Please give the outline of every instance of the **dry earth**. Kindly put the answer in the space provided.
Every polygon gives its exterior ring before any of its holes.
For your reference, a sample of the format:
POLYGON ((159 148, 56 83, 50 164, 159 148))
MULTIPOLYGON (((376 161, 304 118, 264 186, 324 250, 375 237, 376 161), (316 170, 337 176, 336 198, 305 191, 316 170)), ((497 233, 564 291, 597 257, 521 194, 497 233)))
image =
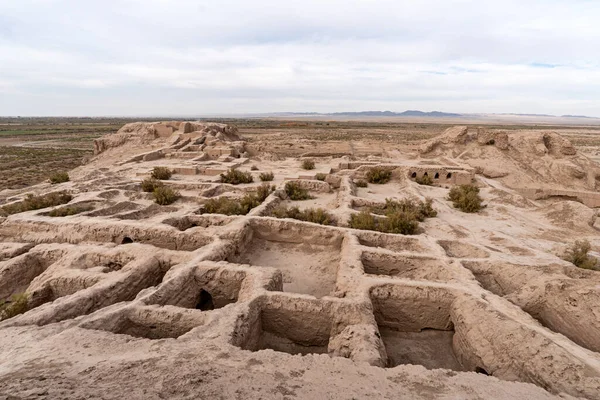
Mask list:
POLYGON ((0 206, 19 202, 29 193, 36 195, 62 190, 73 194, 69 206, 86 205, 85 212, 65 217, 51 217, 47 208, 0 217, 0 301, 26 292, 28 311, 0 323, 0 399, 178 398, 349 399, 377 398, 396 399, 507 399, 600 398, 600 272, 580 269, 558 257, 573 239, 588 239, 596 250, 600 248, 597 218, 599 165, 593 160, 593 150, 578 151, 562 132, 546 129, 503 130, 454 127, 425 134, 408 143, 389 133, 364 131, 317 140, 304 131, 291 137, 281 132, 240 132, 225 123, 175 122, 130 124, 95 141, 95 155, 88 164, 70 171, 70 182, 0 191, 0 206), (396 235, 348 228, 349 215, 391 199, 420 199, 431 198, 438 215, 423 222, 417 235, 396 235), (262 172, 273 172, 276 190, 244 217, 201 213, 209 198, 239 197, 256 190, 262 172), (171 168, 176 173, 165 184, 183 195, 171 205, 159 206, 139 186, 156 165, 171 168), (487 207, 474 215, 454 209, 447 199, 449 186, 469 181, 478 185, 487 207), (272 209, 280 205, 327 208, 335 221, 334 227, 270 216, 272 209), (354 182, 376 165, 393 171, 390 183, 357 188, 354 182), (252 174, 256 182, 238 185, 219 183, 219 175, 231 167, 252 174), (291 201, 283 189, 290 179, 311 191, 312 200, 291 201), (427 172, 436 185, 423 187, 414 181, 427 172), (315 160, 315 170, 302 170, 301 159, 315 160))

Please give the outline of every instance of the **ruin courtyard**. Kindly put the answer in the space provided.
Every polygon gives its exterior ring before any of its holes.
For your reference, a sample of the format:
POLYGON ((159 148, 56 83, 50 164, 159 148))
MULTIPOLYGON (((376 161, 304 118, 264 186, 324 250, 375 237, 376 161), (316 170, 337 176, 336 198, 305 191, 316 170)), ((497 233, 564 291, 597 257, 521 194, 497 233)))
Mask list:
POLYGON ((600 399, 600 268, 580 268, 563 257, 575 240, 589 241, 591 258, 600 247, 600 167, 597 149, 573 142, 559 129, 544 127, 510 129, 470 125, 436 127, 410 141, 393 141, 387 132, 358 127, 349 139, 338 132, 315 140, 286 130, 238 129, 233 123, 166 121, 130 123, 94 139, 94 151, 82 165, 68 171, 68 179, 0 190, 0 297, 5 309, 0 326, 0 399, 63 398, 224 399, 546 399, 600 399), (452 188, 475 187, 482 201, 481 209, 464 212, 449 199, 452 188), (411 213, 400 207, 414 207, 421 213, 412 220, 394 221, 411 213))

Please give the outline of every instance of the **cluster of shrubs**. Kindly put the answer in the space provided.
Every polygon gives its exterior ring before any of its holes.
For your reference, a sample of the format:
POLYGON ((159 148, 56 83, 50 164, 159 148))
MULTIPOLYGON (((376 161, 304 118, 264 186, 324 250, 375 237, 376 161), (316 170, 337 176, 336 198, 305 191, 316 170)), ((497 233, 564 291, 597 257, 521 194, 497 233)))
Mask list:
POLYGON ((55 173, 49 178, 51 183, 54 184, 62 183, 67 182, 71 179, 70 178, 67 172, 59 172, 55 173))
POLYGON ((315 163, 314 161, 309 159, 306 159, 302 161, 302 168, 306 170, 311 170, 315 169, 315 163))
POLYGON ((353 214, 349 221, 349 226, 354 229, 369 230, 377 231, 387 233, 404 234, 408 235, 416 233, 420 222, 428 218, 436 217, 437 212, 432 206, 432 200, 427 198, 425 202, 421 201, 407 200, 397 201, 386 199, 386 203, 384 207, 376 208, 371 211, 376 213, 385 215, 385 218, 373 215, 370 210, 365 210, 357 214, 353 214))
POLYGON ((416 183, 420 184, 421 185, 425 185, 429 186, 433 185, 433 179, 428 175, 423 175, 422 177, 418 177, 415 179, 416 183))
POLYGON ((169 168, 165 167, 154 167, 152 173, 151 172, 151 177, 158 180, 168 180, 172 177, 172 172, 169 168))
POLYGON ((590 241, 584 240, 576 240, 569 249, 565 252, 563 259, 574 264, 575 265, 580 268, 594 270, 600 270, 600 266, 598 264, 598 260, 594 257, 587 255, 591 249, 590 241))
POLYGON ((392 175, 392 171, 385 169, 381 167, 374 167, 369 169, 366 174, 366 178, 369 183, 380 184, 384 184, 390 181, 392 175))
POLYGON ((480 189, 470 184, 465 185, 455 186, 449 191, 449 200, 452 201, 454 207, 464 212, 471 213, 475 213, 485 207, 482 204, 483 200, 479 195, 479 190, 480 189))
POLYGON ((145 179, 141 182, 141 187, 144 192, 152 193, 155 202, 160 205, 168 205, 173 203, 181 197, 180 193, 165 185, 159 180, 153 176, 153 177, 145 179))
POLYGON ((256 207, 262 203, 270 194, 275 188, 275 187, 265 183, 258 187, 257 192, 247 193, 240 199, 224 197, 210 199, 205 203, 200 211, 201 214, 208 213, 214 214, 237 215, 246 215, 251 209, 256 207))
POLYGON ((5 214, 7 215, 19 213, 27 211, 36 210, 65 204, 72 200, 72 196, 63 190, 59 192, 54 192, 43 195, 37 196, 30 194, 28 194, 24 200, 16 203, 3 206, 0 210, 0 214, 5 214))
POLYGON ((274 174, 271 172, 262 172, 264 173, 260 173, 259 177, 261 181, 265 182, 269 181, 273 181, 274 177, 274 174))
POLYGON ((0 303, 0 321, 8 319, 28 311, 28 296, 24 293, 20 293, 18 294, 14 294, 11 298, 0 303))
POLYGON ((354 184, 358 187, 362 187, 363 188, 368 186, 368 185, 367 181, 363 180, 364 179, 360 179, 355 181, 354 180, 354 184))
POLYGON ((94 207, 89 204, 77 204, 75 205, 62 207, 51 210, 48 214, 51 217, 62 217, 74 215, 84 212, 91 211, 94 207))
POLYGON ((295 201, 300 200, 307 200, 313 198, 309 193, 307 189, 301 187, 299 183, 292 181, 288 181, 285 186, 285 191, 287 195, 290 199, 295 201))
POLYGON ((278 218, 288 218, 325 225, 335 225, 335 218, 325 210, 321 208, 312 209, 312 208, 301 210, 297 207, 292 207, 288 208, 284 206, 276 207, 271 213, 271 216, 278 218))
POLYGON ((251 174, 252 173, 240 171, 232 168, 225 173, 220 175, 220 183, 226 183, 236 185, 238 184, 253 183, 253 178, 251 174))

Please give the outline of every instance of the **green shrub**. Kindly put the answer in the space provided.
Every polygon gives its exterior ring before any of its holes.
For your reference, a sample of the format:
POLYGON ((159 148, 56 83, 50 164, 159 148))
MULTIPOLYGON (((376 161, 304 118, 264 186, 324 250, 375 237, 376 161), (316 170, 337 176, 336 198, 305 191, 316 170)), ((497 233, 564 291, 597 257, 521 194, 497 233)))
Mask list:
POLYGON ((387 170, 381 167, 373 167, 366 173, 366 177, 368 182, 378 184, 384 184, 390 181, 392 174, 392 170, 387 170))
POLYGON ((0 302, 0 321, 8 319, 28 311, 28 298, 27 294, 23 293, 19 293, 14 295, 8 300, 0 302))
POLYGON ((233 168, 228 170, 225 174, 220 174, 220 183, 227 183, 235 185, 239 184, 252 183, 253 179, 251 173, 247 172, 243 172, 233 168))
POLYGON ((165 167, 158 167, 158 166, 153 168, 151 175, 152 178, 160 180, 166 180, 170 179, 172 175, 172 171, 169 168, 165 167))
POLYGON ((317 180, 321 181, 325 181, 325 180, 327 176, 327 174, 323 173, 317 173, 315 177, 317 180))
POLYGON ((256 165, 252 165, 250 169, 252 170, 250 171, 258 171, 259 169, 256 165))
POLYGON ((259 177, 261 181, 265 182, 268 181, 273 181, 274 177, 274 174, 271 172, 263 172, 265 173, 260 173, 259 177))
POLYGON ((246 215, 251 209, 256 207, 264 201, 275 188, 275 187, 265 183, 258 187, 257 192, 247 193, 240 199, 236 198, 223 197, 210 199, 203 205, 203 207, 200 212, 201 214, 208 213, 231 215, 246 215))
POLYGON ((332 215, 322 208, 313 209, 313 208, 301 210, 297 207, 286 208, 285 206, 281 206, 271 211, 271 216, 279 218, 289 218, 325 225, 334 225, 335 220, 332 215))
POLYGON ((379 226, 378 221, 380 220, 373 216, 370 212, 365 210, 357 214, 352 214, 349 221, 349 226, 354 229, 367 230, 379 231, 379 226))
POLYGON ((414 214, 409 213, 405 212, 398 212, 387 215, 387 218, 380 223, 381 229, 382 232, 409 235, 414 234, 417 230, 419 223, 414 214))
POLYGON ((426 185, 430 186, 433 185, 433 180, 429 175, 425 175, 421 177, 418 177, 415 179, 416 183, 420 184, 421 185, 426 185))
POLYGON ((306 159, 302 161, 302 168, 306 170, 313 170, 315 167, 315 163, 314 161, 309 159, 306 159))
POLYGON ((173 203, 181 197, 180 193, 167 186, 162 185, 155 188, 153 192, 153 196, 156 203, 160 205, 169 205, 173 203))
POLYGON ((400 212, 413 215, 416 220, 420 222, 424 221, 425 219, 437 216, 437 211, 432 206, 432 199, 428 198, 424 201, 415 201, 411 199, 405 199, 398 201, 387 199, 385 205, 382 209, 373 209, 372 212, 388 215, 400 212))
POLYGON ((71 179, 70 178, 67 172, 57 172, 52 175, 49 179, 52 184, 56 184, 60 183, 67 182, 71 179))
POLYGON ((163 185, 163 183, 159 180, 155 178, 145 178, 141 183, 141 187, 142 191, 146 192, 151 193, 158 187, 163 185))
POLYGON ((288 181, 285 186, 285 191, 288 196, 291 200, 307 200, 312 198, 309 193, 307 189, 302 188, 299 183, 292 181, 288 181))
POLYGON ((404 234, 408 235, 416 233, 420 222, 424 221, 425 219, 437 216, 437 212, 432 206, 432 200, 427 197, 426 202, 407 199, 400 201, 386 199, 385 206, 371 210, 380 214, 384 214, 387 218, 377 217, 372 215, 370 210, 366 210, 359 213, 351 215, 349 223, 350 227, 355 229, 372 230, 387 233, 404 234))
POLYGON ((208 213, 213 214, 236 215, 244 215, 248 213, 248 209, 242 206, 240 199, 236 199, 227 197, 221 197, 217 198, 212 198, 207 201, 203 206, 201 210, 201 214, 208 213))
POLYGON ((580 268, 594 270, 600 270, 600 268, 598 265, 598 260, 594 257, 587 255, 591 249, 590 241, 584 240, 576 240, 569 249, 567 249, 563 258, 565 260, 572 263, 580 268))
POLYGON ((257 189, 256 195, 260 202, 261 203, 275 190, 275 186, 270 185, 266 183, 262 183, 257 189))
POLYGON ((61 217, 79 214, 80 213, 89 211, 93 210, 93 206, 88 204, 82 204, 80 205, 76 205, 60 207, 50 211, 48 215, 51 217, 61 217))
POLYGON ((6 214, 13 214, 56 206, 67 203, 72 200, 72 196, 64 191, 55 192, 39 196, 35 196, 29 193, 24 200, 13 204, 3 206, 2 209, 6 214))
POLYGON ((368 185, 367 181, 366 181, 362 179, 354 181, 354 183, 357 187, 361 187, 363 188, 368 186, 368 185))
POLYGON ((454 207, 464 212, 471 213, 477 212, 483 208, 482 199, 479 195, 479 188, 469 184, 470 185, 465 185, 455 186, 450 190, 448 198, 452 201, 454 207))

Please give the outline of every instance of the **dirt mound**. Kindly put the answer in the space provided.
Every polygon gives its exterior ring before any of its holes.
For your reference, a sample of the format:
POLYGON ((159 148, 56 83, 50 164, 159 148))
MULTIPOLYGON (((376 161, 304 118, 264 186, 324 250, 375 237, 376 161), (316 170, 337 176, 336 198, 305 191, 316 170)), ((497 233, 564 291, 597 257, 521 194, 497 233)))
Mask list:
POLYGON ((471 132, 465 127, 460 126, 447 129, 444 133, 424 143, 419 150, 420 156, 427 159, 442 157, 452 158, 476 168, 484 177, 497 179, 509 187, 516 189, 545 188, 565 188, 583 190, 596 190, 596 177, 599 173, 600 169, 596 163, 577 151, 569 140, 554 132, 525 130, 508 133, 501 131, 479 129, 475 132, 471 132))
POLYGON ((223 141, 237 141, 241 140, 236 127, 227 124, 183 121, 168 121, 166 122, 155 122, 151 123, 143 122, 130 123, 125 125, 115 133, 104 136, 94 141, 94 154, 97 155, 104 152, 109 149, 121 146, 127 144, 131 146, 148 145, 155 141, 161 140, 166 141, 174 135, 182 135, 195 133, 197 134, 188 136, 200 137, 204 136, 214 138, 223 141))

